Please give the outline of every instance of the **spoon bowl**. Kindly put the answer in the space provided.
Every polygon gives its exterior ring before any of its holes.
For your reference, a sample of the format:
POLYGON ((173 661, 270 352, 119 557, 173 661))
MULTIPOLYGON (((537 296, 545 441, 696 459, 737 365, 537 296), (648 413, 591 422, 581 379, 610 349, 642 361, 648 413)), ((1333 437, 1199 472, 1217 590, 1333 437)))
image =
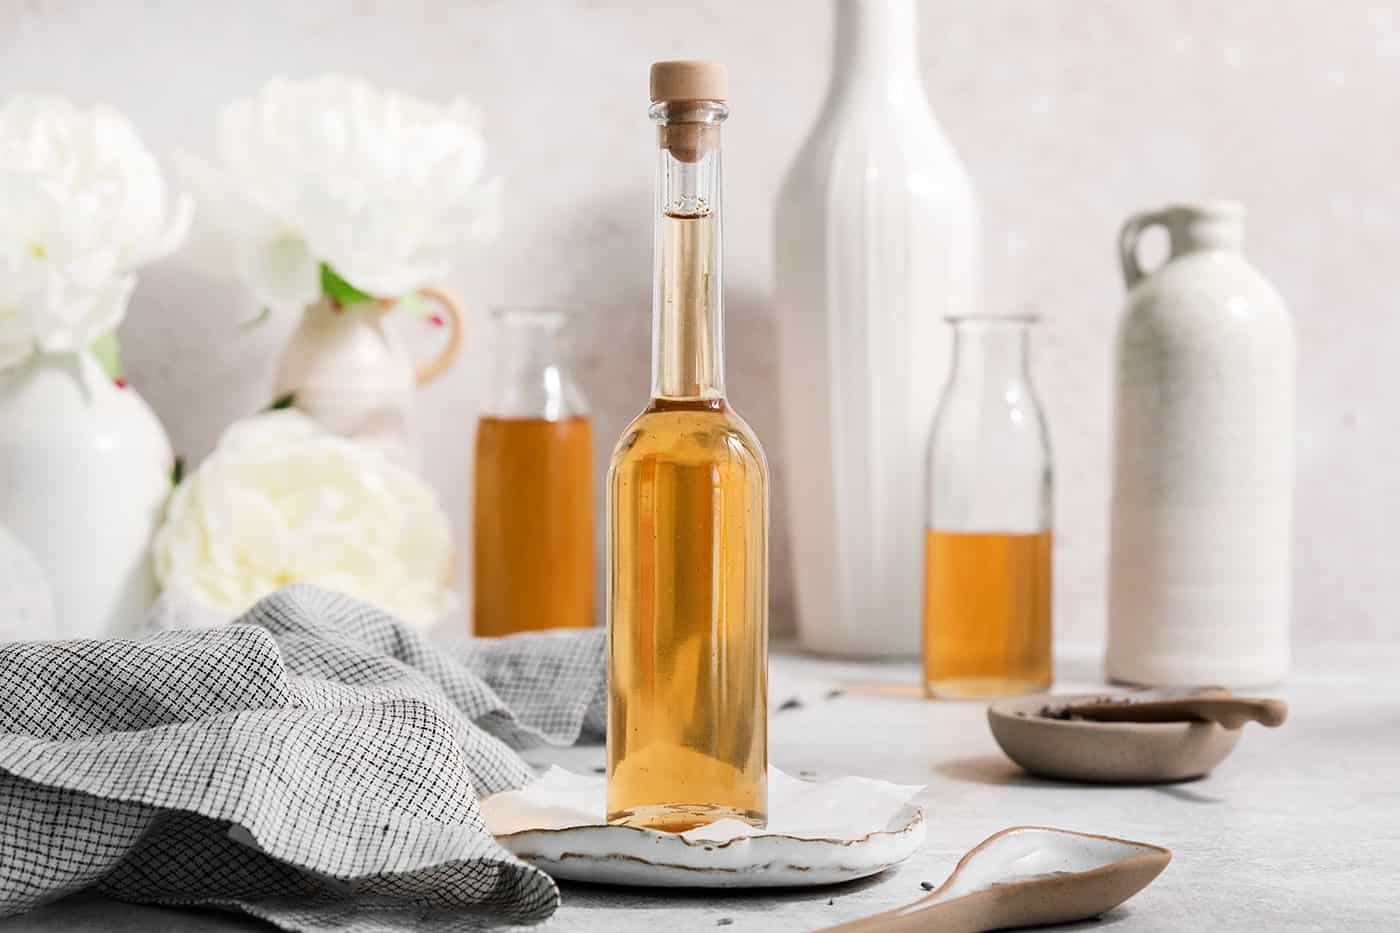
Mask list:
POLYGON ((1044 827, 1015 827, 994 834, 965 855, 944 884, 927 896, 900 908, 828 929, 830 933, 975 933, 986 930, 1065 923, 1097 916, 1121 904, 1152 882, 1172 860, 1170 850, 1150 844, 1044 827))

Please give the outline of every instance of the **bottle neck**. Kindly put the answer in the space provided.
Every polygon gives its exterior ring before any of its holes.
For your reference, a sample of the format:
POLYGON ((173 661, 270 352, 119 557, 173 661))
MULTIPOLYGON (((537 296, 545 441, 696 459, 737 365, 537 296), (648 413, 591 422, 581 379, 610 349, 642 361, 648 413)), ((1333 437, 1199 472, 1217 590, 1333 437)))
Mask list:
POLYGON ((653 325, 652 398, 668 400, 716 400, 724 398, 721 244, 721 164, 718 126, 728 112, 721 103, 705 102, 661 102, 651 109, 659 124, 653 325))
POLYGON ((564 313, 553 309, 535 308, 509 308, 496 311, 495 375, 489 415, 508 418, 536 418, 554 421, 587 414, 586 407, 569 378, 561 332, 568 319, 564 313))
POLYGON ((952 321, 954 332, 953 359, 949 385, 949 394, 973 393, 983 397, 988 392, 1003 395, 1009 405, 1018 402, 1025 386, 1029 385, 1029 332, 1034 319, 1026 316, 982 317, 957 318, 952 321))
POLYGON ((1194 204, 1178 205, 1166 209, 1162 215, 1169 234, 1172 257, 1189 252, 1208 250, 1240 251, 1242 247, 1243 229, 1243 212, 1241 206, 1233 202, 1202 202, 1194 204))
POLYGON ((913 0, 835 0, 834 39, 834 81, 853 80, 859 83, 880 85, 910 83, 920 84, 916 49, 917 23, 913 0))

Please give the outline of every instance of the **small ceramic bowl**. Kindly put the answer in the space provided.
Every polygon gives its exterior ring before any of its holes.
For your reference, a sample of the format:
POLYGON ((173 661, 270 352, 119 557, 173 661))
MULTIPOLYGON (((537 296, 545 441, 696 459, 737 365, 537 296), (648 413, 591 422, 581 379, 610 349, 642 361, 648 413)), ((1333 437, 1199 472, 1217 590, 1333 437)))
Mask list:
POLYGON ((1001 700, 988 707, 988 718, 993 736, 1006 754, 1028 772, 1043 777, 1074 782, 1129 784, 1165 783, 1201 777, 1225 759, 1234 748, 1242 730, 1230 730, 1209 722, 1132 723, 1061 719, 1043 715, 1043 710, 1107 697, 1122 698, 1124 693, 1112 694, 1055 695, 1043 694, 1001 700))

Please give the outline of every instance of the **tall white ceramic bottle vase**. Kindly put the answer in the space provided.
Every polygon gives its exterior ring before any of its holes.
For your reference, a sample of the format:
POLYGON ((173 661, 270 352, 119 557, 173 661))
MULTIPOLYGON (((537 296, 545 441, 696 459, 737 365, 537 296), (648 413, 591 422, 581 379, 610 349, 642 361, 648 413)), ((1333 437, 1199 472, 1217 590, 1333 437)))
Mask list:
POLYGON ((23 633, 29 639, 96 637, 130 632, 140 621, 157 593, 148 549, 171 489, 172 453, 166 434, 153 412, 133 389, 115 386, 89 353, 37 355, 19 367, 0 373, 0 521, 33 557, 46 576, 53 600, 53 629, 23 633))
POLYGON ((1123 228, 1120 249, 1129 294, 1118 337, 1114 488, 1112 498, 1107 672, 1113 680, 1154 685, 1216 684, 1239 686, 1273 683, 1285 676, 1289 659, 1293 404, 1295 352, 1292 322, 1280 296, 1241 255, 1242 211, 1238 203, 1210 202, 1179 205, 1134 216, 1123 228), (1137 261, 1138 235, 1150 226, 1164 226, 1170 238, 1170 258, 1155 272, 1144 274, 1137 261))
POLYGON ((835 47, 831 83, 822 112, 783 184, 777 211, 775 250, 783 425, 783 471, 795 572, 799 634, 806 649, 836 655, 913 656, 919 652, 922 588, 923 480, 930 425, 947 366, 948 342, 941 319, 970 311, 974 286, 976 211, 971 185, 956 154, 931 114, 917 67, 914 0, 835 0, 835 47))

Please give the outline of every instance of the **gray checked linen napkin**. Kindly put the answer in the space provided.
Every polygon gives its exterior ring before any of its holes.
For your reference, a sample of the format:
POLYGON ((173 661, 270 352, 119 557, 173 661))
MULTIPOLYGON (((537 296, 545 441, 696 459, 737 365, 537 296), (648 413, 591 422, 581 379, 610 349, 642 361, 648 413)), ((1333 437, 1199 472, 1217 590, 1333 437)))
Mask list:
POLYGON ((464 930, 545 919, 559 903, 550 877, 512 857, 484 830, 478 798, 528 782, 533 774, 511 748, 541 742, 563 744, 603 730, 605 638, 601 630, 543 633, 439 648, 371 606, 302 585, 269 596, 234 623, 214 629, 165 632, 144 639, 0 645, 0 913, 10 915, 87 887, 129 901, 235 909, 290 930, 464 930))

